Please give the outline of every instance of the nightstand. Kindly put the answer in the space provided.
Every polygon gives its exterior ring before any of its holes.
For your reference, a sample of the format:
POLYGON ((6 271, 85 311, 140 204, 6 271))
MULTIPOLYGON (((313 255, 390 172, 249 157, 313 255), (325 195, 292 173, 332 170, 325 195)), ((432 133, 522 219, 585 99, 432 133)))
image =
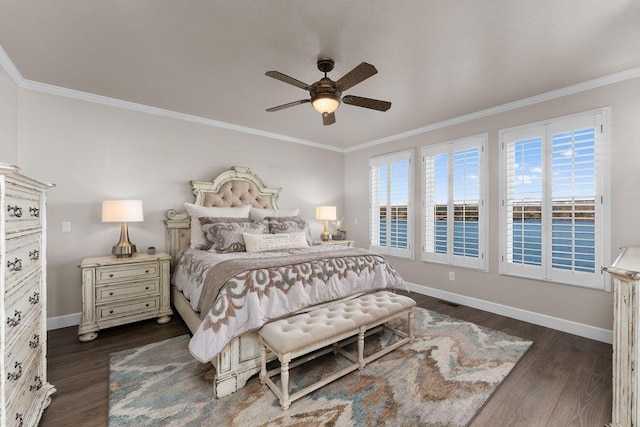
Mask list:
POLYGON ((78 332, 80 342, 88 342, 98 337, 98 330, 151 318, 157 318, 157 322, 161 324, 169 322, 172 311, 170 307, 170 255, 163 253, 158 253, 153 255, 135 254, 130 257, 121 258, 110 256, 83 259, 80 265, 82 272, 82 288, 83 310, 78 332))
POLYGON ((328 241, 315 241, 316 244, 326 245, 343 246, 351 247, 355 247, 355 241, 353 240, 330 240, 328 241))

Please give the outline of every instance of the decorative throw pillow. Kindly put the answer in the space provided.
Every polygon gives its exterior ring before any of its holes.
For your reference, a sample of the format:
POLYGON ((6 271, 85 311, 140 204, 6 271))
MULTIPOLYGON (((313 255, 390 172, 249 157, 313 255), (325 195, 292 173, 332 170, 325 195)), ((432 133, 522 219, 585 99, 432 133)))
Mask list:
POLYGON ((291 209, 262 209, 251 207, 249 215, 252 220, 260 220, 265 219, 268 217, 294 217, 299 215, 300 210, 299 208, 291 209))
POLYGON ((314 243, 310 226, 306 221, 298 217, 267 217, 266 219, 269 223, 269 233, 274 234, 301 232, 305 233, 308 245, 313 245, 314 243))
POLYGON ((252 234, 244 233, 243 236, 247 252, 259 252, 278 249, 282 249, 301 248, 308 247, 305 232, 298 232, 296 233, 264 234, 252 234))
POLYGON ((254 222, 216 223, 203 225, 202 228, 208 240, 209 238, 212 244, 209 250, 211 252, 225 253, 232 252, 244 252, 246 249, 243 234, 263 234, 268 232, 268 222, 263 220, 254 222))
POLYGON ((205 236, 206 241, 206 245, 202 249, 210 249, 212 243, 218 237, 213 233, 217 233, 218 228, 214 227, 208 227, 206 232, 202 227, 208 225, 219 223, 251 223, 252 221, 248 218, 239 218, 217 217, 202 217, 197 219, 200 223, 200 227, 205 236))
POLYGON ((190 231, 191 235, 190 246, 193 249, 202 249, 208 246, 206 239, 199 223, 198 218, 203 217, 219 217, 242 218, 249 218, 250 205, 238 207, 206 207, 188 203, 185 203, 185 208, 190 216, 191 218, 191 226, 190 231))

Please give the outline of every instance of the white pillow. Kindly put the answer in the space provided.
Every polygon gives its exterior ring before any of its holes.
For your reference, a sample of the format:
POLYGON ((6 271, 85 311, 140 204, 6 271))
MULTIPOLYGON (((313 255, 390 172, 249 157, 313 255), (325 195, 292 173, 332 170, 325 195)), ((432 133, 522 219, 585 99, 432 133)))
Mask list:
POLYGON ((303 231, 296 233, 266 234, 257 234, 243 233, 246 250, 248 252, 259 252, 277 249, 304 248, 308 246, 306 239, 306 235, 303 231))
POLYGON ((262 209, 251 207, 249 215, 252 220, 262 220, 268 217, 291 217, 298 216, 301 208, 289 209, 262 209))
POLYGON ((249 218, 250 205, 238 207, 205 207, 189 203, 185 203, 185 208, 190 216, 191 218, 191 231, 190 247, 193 249, 202 249, 208 247, 208 243, 203 232, 198 218, 203 217, 217 217, 240 218, 249 218))

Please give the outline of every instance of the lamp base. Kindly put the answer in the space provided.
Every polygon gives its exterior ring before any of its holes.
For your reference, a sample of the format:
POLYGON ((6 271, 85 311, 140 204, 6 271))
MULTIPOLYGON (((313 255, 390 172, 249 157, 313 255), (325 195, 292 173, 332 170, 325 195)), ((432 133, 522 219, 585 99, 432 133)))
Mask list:
POLYGON ((112 249, 112 254, 116 256, 117 257, 130 257, 135 253, 137 252, 136 247, 137 246, 133 244, 127 245, 122 245, 119 243, 118 245, 114 245, 112 249))
POLYGON ((130 257, 137 252, 136 245, 131 243, 129 239, 128 230, 127 224, 124 221, 121 225, 121 231, 120 240, 117 244, 113 246, 112 250, 112 254, 118 257, 130 257))
POLYGON ((320 236, 322 241, 330 241, 331 239, 331 234, 328 232, 322 232, 320 236))

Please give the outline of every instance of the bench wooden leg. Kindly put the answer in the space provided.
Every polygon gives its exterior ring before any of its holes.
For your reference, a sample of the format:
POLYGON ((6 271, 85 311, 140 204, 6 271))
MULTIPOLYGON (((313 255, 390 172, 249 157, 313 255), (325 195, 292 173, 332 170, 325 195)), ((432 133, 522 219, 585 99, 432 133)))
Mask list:
POLYGON ((280 376, 282 395, 280 401, 283 410, 287 410, 290 406, 291 402, 289 394, 289 363, 291 358, 289 353, 284 355, 280 361, 281 363, 281 378, 280 376))
POLYGON ((366 331, 366 327, 361 327, 358 336, 358 358, 359 368, 360 370, 364 369, 366 362, 365 364, 364 357, 364 336, 366 331))
POLYGON ((265 381, 267 377, 266 362, 266 348, 264 343, 261 337, 259 337, 260 356, 261 362, 261 369, 259 375, 260 383, 265 385, 265 381))
POLYGON ((414 319, 414 311, 413 309, 409 312, 408 317, 408 328, 409 342, 412 343, 415 341, 414 331, 413 327, 414 319))

